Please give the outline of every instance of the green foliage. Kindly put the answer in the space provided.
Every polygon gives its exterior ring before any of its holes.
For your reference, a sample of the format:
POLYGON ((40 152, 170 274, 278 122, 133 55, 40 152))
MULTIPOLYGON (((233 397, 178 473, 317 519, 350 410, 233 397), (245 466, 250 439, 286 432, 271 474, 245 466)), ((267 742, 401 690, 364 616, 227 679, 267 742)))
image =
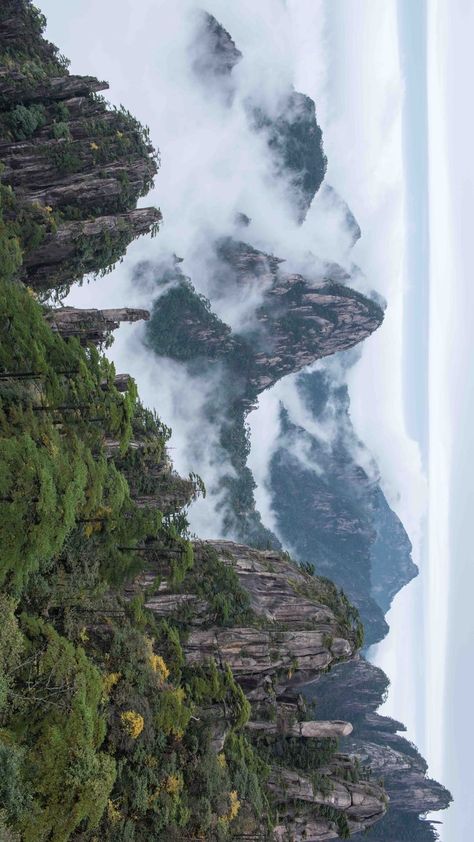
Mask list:
POLYGON ((217 624, 223 626, 234 626, 240 624, 252 623, 254 616, 250 606, 250 599, 248 594, 241 586, 237 575, 232 566, 224 563, 213 548, 203 546, 200 550, 199 561, 193 568, 186 578, 185 586, 207 602, 210 608, 209 617, 210 624, 217 624))
MULTIPOLYGON (((16 276, 20 270, 25 254, 39 246, 47 234, 55 229, 56 223, 55 217, 40 206, 24 203, 17 198, 12 190, 0 183, 0 281, 7 281, 16 276)), ((2 171, 2 167, 0 163, 0 178, 2 171)))
POLYGON ((338 741, 332 738, 304 740, 292 737, 281 735, 269 737, 265 736, 258 739, 258 753, 268 763, 276 763, 287 768, 294 769, 306 773, 313 773, 330 765, 338 749, 338 741))
POLYGON ((53 136, 56 140, 62 140, 71 141, 71 136, 69 126, 67 122, 63 120, 53 122, 52 132, 53 136))
POLYGON ((0 739, 0 814, 10 823, 17 822, 25 815, 31 800, 28 788, 25 784, 25 750, 17 745, 7 737, 7 740, 0 739))
POLYGON ((25 616, 22 621, 26 656, 15 676, 14 690, 17 701, 8 726, 14 734, 21 735, 21 741, 27 750, 27 761, 20 750, 4 748, 0 757, 12 771, 7 792, 3 792, 1 804, 13 821, 13 827, 21 831, 23 842, 39 842, 47 839, 56 842, 65 842, 82 822, 91 827, 98 824, 115 778, 115 764, 112 758, 100 750, 105 734, 105 722, 102 712, 102 680, 99 672, 88 660, 83 650, 59 635, 52 626, 39 619, 25 616), (26 811, 26 792, 32 798, 26 811))
POLYGON ((233 778, 237 791, 242 798, 247 800, 257 816, 264 818, 270 816, 271 812, 265 789, 265 783, 268 777, 269 770, 265 762, 254 750, 249 741, 244 735, 231 732, 226 741, 224 749, 227 762, 233 778))
POLYGON ((165 273, 161 283, 169 283, 179 278, 180 284, 171 287, 168 292, 155 303, 150 321, 147 326, 147 344, 156 354, 183 361, 195 360, 199 356, 210 358, 221 356, 228 350, 227 346, 230 329, 211 312, 209 301, 203 296, 196 293, 192 285, 179 271, 175 273, 165 273))
POLYGON ((65 139, 64 134, 56 145, 46 147, 46 153, 53 166, 61 172, 68 173, 72 173, 78 171, 81 167, 81 159, 77 147, 70 139, 65 139))
POLYGON ((9 342, 0 345, 0 369, 11 374, 11 378, 0 382, 0 530, 3 546, 0 574, 4 582, 9 575, 18 590, 30 572, 37 570, 41 562, 59 553, 67 536, 79 521, 87 532, 101 530, 104 534, 102 557, 111 576, 117 577, 132 560, 117 549, 120 544, 130 546, 147 535, 156 533, 160 517, 145 510, 139 512, 131 503, 126 479, 102 451, 104 434, 121 439, 121 448, 126 448, 131 434, 136 393, 133 386, 124 396, 114 387, 114 367, 92 347, 84 350, 74 339, 66 342, 51 331, 37 302, 20 286, 5 282, 0 284, 0 320, 8 325, 9 342))
POLYGON ((23 638, 19 629, 17 619, 15 615, 16 604, 14 600, 5 594, 0 593, 0 616, 2 620, 0 627, 0 717, 7 706, 14 677, 15 670, 18 666, 23 646, 23 638))
POLYGON ((18 69, 29 78, 43 78, 49 76, 65 75, 69 62, 65 57, 61 55, 57 47, 41 37, 46 25, 46 18, 38 8, 29 0, 2 0, 0 7, 0 22, 15 17, 19 20, 21 36, 16 39, 6 39, 0 46, 0 57, 2 65, 18 69))
POLYGON ((37 129, 45 125, 46 121, 46 113, 43 104, 35 104, 27 106, 18 104, 10 111, 5 114, 4 121, 6 128, 11 134, 14 140, 25 140, 32 136, 37 129))

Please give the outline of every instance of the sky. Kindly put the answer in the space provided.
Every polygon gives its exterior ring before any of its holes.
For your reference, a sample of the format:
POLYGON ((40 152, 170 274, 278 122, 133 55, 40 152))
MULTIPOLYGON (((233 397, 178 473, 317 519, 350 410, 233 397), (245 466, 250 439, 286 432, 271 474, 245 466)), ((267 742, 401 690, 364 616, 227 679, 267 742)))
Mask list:
MULTIPOLYGON (((355 428, 380 465, 384 491, 409 532, 422 576, 398 596, 389 618, 393 631, 373 656, 393 681, 387 711, 408 724, 409 732, 426 754, 431 774, 452 789, 457 801, 446 816, 441 842, 468 838, 470 757, 474 756, 473 735, 469 730, 474 616, 470 603, 474 575, 468 534, 472 492, 465 466, 472 463, 470 341, 472 317, 471 249, 474 125, 469 111, 474 7, 470 0, 378 0, 242 0, 237 4, 212 0, 206 6, 229 30, 246 58, 238 69, 238 102, 229 120, 222 120, 222 104, 198 89, 183 61, 192 32, 195 0, 102 0, 43 0, 39 3, 49 19, 48 34, 72 60, 71 72, 94 74, 111 82, 110 101, 122 103, 151 128, 152 139, 161 149, 162 167, 154 190, 142 203, 161 205, 165 220, 158 238, 133 243, 124 262, 111 275, 72 293, 78 306, 148 306, 151 292, 131 284, 130 270, 139 259, 175 252, 185 258, 184 267, 200 290, 206 292, 206 240, 222 232, 237 209, 252 215, 252 235, 262 247, 288 258, 288 265, 297 269, 310 248, 345 265, 353 259, 363 271, 361 283, 383 294, 389 305, 383 327, 364 343, 363 353, 350 378, 351 412, 355 428), (315 99, 329 162, 327 180, 346 198, 363 231, 350 259, 342 224, 318 198, 301 230, 292 225, 281 195, 268 185, 268 160, 262 144, 247 131, 240 101, 257 91, 269 106, 281 86, 291 83, 315 99)), ((217 470, 217 445, 211 429, 202 431, 204 395, 214 384, 190 383, 175 365, 144 360, 140 326, 123 326, 111 351, 118 364, 136 377, 142 395, 174 429, 173 456, 179 471, 198 470, 211 485, 217 470), (188 446, 199 427, 208 444, 199 454, 188 446)), ((258 503, 272 526, 265 481, 278 414, 278 389, 291 397, 292 384, 284 382, 265 395, 250 419, 253 433, 252 465, 259 483, 258 503)), ((202 505, 194 511, 196 530, 208 536, 219 527, 216 513, 202 505)), ((240 319, 244 313, 224 301, 222 315, 240 319)))
POLYGON ((433 769, 442 768, 455 798, 455 807, 448 811, 443 839, 447 842, 471 837, 474 806, 471 759, 474 751, 474 734, 468 723, 472 712, 474 620, 471 598, 474 582, 471 534, 471 522, 474 500, 470 471, 474 461, 474 437, 472 433, 474 390, 472 359, 472 330, 474 323, 474 297, 471 274, 472 258, 472 209, 474 205, 474 170, 472 160, 474 144, 474 124, 470 102, 474 63, 472 36, 474 32, 474 6, 465 0, 434 0, 428 7, 429 192, 430 224, 430 372, 430 584, 428 597, 431 607, 430 635, 439 643, 432 650, 431 684, 427 689, 432 706, 428 710, 428 725, 432 727, 439 716, 443 720, 445 739, 442 752, 435 753, 433 769))

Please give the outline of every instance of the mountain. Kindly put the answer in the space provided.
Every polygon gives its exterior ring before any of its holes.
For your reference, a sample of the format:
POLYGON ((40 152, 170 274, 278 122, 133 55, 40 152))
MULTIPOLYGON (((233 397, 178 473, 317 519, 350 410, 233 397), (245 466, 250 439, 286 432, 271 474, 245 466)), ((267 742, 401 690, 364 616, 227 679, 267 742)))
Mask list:
MULTIPOLYGON (((348 302, 354 292, 344 285, 350 277, 336 266, 325 266, 319 277, 309 279, 285 273, 281 260, 240 239, 251 220, 243 213, 239 214, 239 230, 213 244, 216 261, 210 266, 206 288, 209 300, 199 295, 181 269, 173 275, 174 286, 155 303, 147 333, 147 345, 156 353, 181 361, 190 375, 213 376, 220 398, 205 410, 218 429, 222 454, 229 456, 233 473, 223 468, 219 490, 226 489, 222 535, 263 549, 288 547, 305 567, 331 577, 350 597, 363 617, 367 644, 382 639, 388 629, 384 616, 395 594, 416 575, 409 538, 383 494, 377 467, 351 426, 346 374, 355 357, 346 351, 357 342, 359 305, 366 306, 365 326, 381 320, 380 297, 348 302), (290 408, 282 404, 279 434, 271 463, 268 487, 279 538, 266 530, 254 503, 254 481, 246 463, 249 447, 244 417, 261 393, 287 374, 297 375, 296 388, 310 420, 311 433, 292 418, 290 408), (222 302, 255 302, 245 318, 226 324, 216 313, 225 311, 222 302), (319 297, 331 289, 345 299, 339 313, 352 313, 352 322, 341 330, 330 299, 319 297), (314 372, 301 369, 323 358, 328 347, 339 353, 337 366, 321 361, 314 372), (352 331, 354 342, 343 342, 352 331)), ((374 840, 437 839, 434 825, 419 816, 432 809, 445 809, 451 798, 446 789, 426 777, 426 764, 415 748, 398 733, 405 727, 375 714, 389 683, 383 673, 360 659, 323 676, 301 691, 311 700, 316 697, 318 711, 332 720, 341 718, 354 724, 354 732, 344 745, 363 762, 370 760, 384 778, 394 803, 372 834, 374 840)), ((251 129, 266 136, 275 177, 285 180, 292 195, 297 220, 301 225, 317 189, 326 205, 343 217, 352 246, 362 234, 348 205, 323 179, 326 165, 315 109, 296 91, 284 91, 271 110, 251 99, 245 104, 251 129), (316 169, 309 180, 305 159, 306 152, 316 169)), ((237 95, 235 62, 222 75, 232 79, 233 96, 225 104, 232 109, 237 95)), ((231 37, 213 18, 221 40, 236 49, 231 37)), ((157 267, 154 278, 160 288, 170 277, 157 267)))
MULTIPOLYGON (((138 842, 143 839, 183 842, 197 839, 320 842, 369 830, 393 841, 397 829, 431 832, 417 814, 447 805, 450 794, 426 777, 424 760, 397 732, 403 727, 376 715, 387 679, 358 656, 364 636, 358 610, 335 583, 284 553, 255 508, 244 417, 263 390, 321 358, 353 347, 380 325, 384 313, 378 303, 345 285, 349 277, 333 265, 310 277, 283 271, 282 260, 230 235, 215 242, 210 290, 246 299, 255 295, 254 318, 239 327, 227 325, 185 277, 177 260, 154 268, 157 283, 167 287, 150 312, 127 307, 98 309, 61 306, 71 284, 91 272, 97 277, 111 269, 136 235, 156 232, 162 214, 156 209, 135 207, 151 185, 159 163, 147 132, 128 112, 111 108, 97 94, 107 83, 68 73, 66 60, 43 37, 45 18, 28 0, 5 0, 0 10, 0 326, 0 613, 0 837, 7 842, 138 842), (226 508, 225 532, 245 534, 247 541, 191 537, 186 510, 205 487, 195 472, 184 478, 174 469, 167 444, 172 431, 140 401, 136 384, 126 372, 118 373, 104 352, 121 322, 144 320, 157 367, 166 353, 187 368, 191 377, 215 375, 216 391, 205 409, 236 472, 221 478, 226 508), (387 815, 388 794, 376 775, 385 774, 394 807, 387 815)), ((319 492, 344 512, 362 571, 369 543, 373 561, 373 599, 389 600, 401 576, 397 553, 408 553, 403 531, 385 508, 375 485, 350 462, 351 432, 342 388, 337 427, 345 426, 338 474, 329 455, 326 467, 333 480, 319 492), (350 515, 341 487, 351 476, 359 508, 350 515)), ((306 157, 284 158, 306 132, 321 150, 312 107, 304 106, 304 121, 284 101, 285 118, 255 131, 268 131, 269 153, 285 162, 295 191, 314 191, 317 180, 297 181, 306 157)), ((195 72, 216 82, 230 78, 241 55, 224 29, 211 16, 203 16, 209 60, 204 68, 194 53, 195 72)), ((330 533, 340 542, 340 521, 321 504, 321 562, 334 563, 330 533)), ((324 416, 325 403, 317 388, 312 396, 324 416)), ((284 417, 285 436, 301 432, 284 417)), ((226 107, 232 107, 233 86, 227 86, 226 107)))
POLYGON ((389 610, 393 598, 418 572, 411 558, 411 544, 401 522, 389 506, 380 486, 377 472, 370 477, 361 463, 370 464, 370 457, 354 433, 350 418, 350 403, 344 373, 352 361, 343 356, 339 367, 332 365, 298 376, 297 390, 316 429, 321 429, 320 437, 292 423, 287 410, 282 406, 279 439, 271 462, 269 486, 280 538, 300 560, 314 561, 319 572, 331 577, 341 586, 359 608, 365 626, 367 643, 371 644, 383 639, 388 629, 383 615, 389 610))
POLYGON ((452 800, 450 793, 443 786, 427 777, 427 765, 413 744, 399 733, 405 730, 403 724, 375 713, 383 701, 388 688, 388 680, 382 671, 362 658, 358 658, 346 666, 337 666, 330 674, 323 676, 304 691, 309 702, 316 703, 319 716, 348 719, 354 724, 354 734, 343 740, 344 750, 359 757, 362 763, 369 763, 374 775, 383 780, 390 800, 390 807, 387 816, 373 832, 375 842, 398 842, 402 840, 433 840, 438 838, 432 824, 419 818, 419 814, 446 809, 452 800))
MULTIPOLYGON (((277 539, 262 526, 253 497, 254 483, 246 464, 249 447, 245 418, 260 394, 284 376, 295 372, 323 357, 353 347, 379 326, 384 316, 380 306, 341 282, 341 273, 333 266, 310 281, 300 275, 283 272, 281 259, 264 253, 243 242, 227 238, 216 243, 215 252, 216 258, 209 283, 219 301, 219 295, 229 296, 230 300, 245 300, 257 296, 258 303, 250 321, 234 331, 213 313, 209 300, 198 294, 177 263, 165 270, 159 265, 154 274, 158 290, 165 287, 165 291, 155 302, 146 331, 146 344, 155 354, 173 358, 183 363, 191 376, 203 376, 206 371, 219 378, 218 398, 214 391, 206 411, 208 419, 217 425, 221 448, 228 456, 235 473, 223 476, 218 492, 224 491, 225 533, 260 547, 280 545, 277 539)), ((139 284, 145 267, 139 266, 134 277, 139 284)), ((153 267, 147 267, 148 275, 153 272, 153 267)))
MULTIPOLYGON (((294 210, 296 220, 301 223, 304 219, 315 195, 321 186, 327 169, 327 159, 323 151, 322 132, 317 122, 314 101, 309 97, 289 87, 274 103, 265 102, 256 95, 244 102, 250 128, 265 138, 273 165, 272 178, 286 182, 287 197, 294 210)), ((233 75, 234 68, 244 57, 225 28, 210 13, 202 12, 193 45, 193 69, 206 90, 219 93, 224 103, 231 108, 235 91, 233 75)))

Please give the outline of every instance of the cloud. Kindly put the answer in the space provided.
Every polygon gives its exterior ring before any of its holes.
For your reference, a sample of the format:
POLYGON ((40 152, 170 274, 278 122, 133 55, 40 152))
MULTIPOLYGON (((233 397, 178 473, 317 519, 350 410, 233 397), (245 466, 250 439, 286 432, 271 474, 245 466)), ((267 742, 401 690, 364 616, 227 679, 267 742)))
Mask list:
MULTIPOLYGON (((336 261, 349 268, 354 259, 362 269, 356 283, 381 290, 391 303, 384 325, 364 346, 362 357, 350 376, 352 415, 357 431, 379 461, 388 497, 414 534, 418 507, 418 467, 405 474, 405 469, 416 461, 416 449, 406 440, 401 412, 401 341, 404 223, 400 142, 401 86, 394 32, 396 28, 395 3, 355 2, 332 4, 311 0, 263 0, 258 4, 244 0, 237 5, 215 0, 205 5, 230 32, 243 56, 234 69, 236 88, 231 107, 201 85, 193 72, 193 47, 200 3, 184 0, 171 4, 155 0, 103 2, 98 8, 89 0, 73 0, 65 6, 56 0, 44 0, 43 9, 50 17, 50 35, 72 59, 72 71, 94 73, 111 81, 110 99, 123 103, 150 126, 152 139, 161 149, 162 165, 154 190, 142 202, 160 204, 165 219, 156 239, 144 238, 133 245, 117 271, 92 286, 73 291, 72 301, 86 305, 100 301, 109 306, 125 304, 149 307, 154 293, 146 286, 133 284, 133 266, 140 260, 158 261, 174 253, 184 258, 182 268, 200 292, 214 297, 218 314, 237 327, 249 319, 260 298, 216 294, 209 268, 214 259, 212 245, 216 238, 234 231, 235 214, 243 210, 252 220, 244 235, 257 247, 285 258, 288 271, 317 272, 323 260, 336 261), (287 198, 288 185, 275 181, 265 137, 250 130, 247 112, 249 97, 263 104, 271 112, 292 83, 315 99, 329 161, 327 180, 348 202, 366 234, 350 254, 350 234, 340 207, 323 193, 317 196, 303 226, 296 225, 287 198)), ((176 401, 162 397, 175 391, 165 381, 176 374, 135 343, 128 347, 125 362, 136 371, 139 388, 173 428, 176 463, 188 465, 182 455, 189 452, 184 437, 191 434, 190 423, 181 423, 176 401)), ((191 395, 191 388, 202 391, 203 383, 186 384, 184 400, 195 400, 195 436, 202 436, 204 427, 199 396, 191 395)), ((268 397, 263 396, 256 417, 263 424, 268 397)), ((288 402, 297 413, 298 401, 295 389, 288 402)), ((139 338, 140 326, 125 329, 139 338)), ((111 355, 119 355, 120 338, 111 355)))

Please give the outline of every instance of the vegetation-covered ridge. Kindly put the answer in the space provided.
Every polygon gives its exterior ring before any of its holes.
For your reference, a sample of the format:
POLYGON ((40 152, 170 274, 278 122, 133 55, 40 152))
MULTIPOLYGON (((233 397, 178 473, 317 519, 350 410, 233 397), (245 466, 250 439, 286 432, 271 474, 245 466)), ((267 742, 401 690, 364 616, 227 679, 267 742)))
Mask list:
POLYGON ((260 393, 288 374, 297 372, 318 359, 351 348, 365 338, 382 323, 383 312, 377 303, 341 283, 341 272, 334 267, 309 280, 300 275, 283 272, 281 259, 264 253, 247 244, 228 237, 216 243, 216 258, 210 284, 217 298, 224 293, 240 301, 245 297, 260 296, 261 300, 249 329, 232 330, 213 312, 211 303, 198 293, 178 265, 156 272, 157 285, 169 284, 169 289, 155 302, 146 331, 146 344, 158 355, 171 357, 185 364, 190 374, 202 376, 202 369, 220 373, 219 402, 214 397, 207 410, 209 420, 220 425, 220 442, 235 471, 221 479, 224 492, 224 533, 260 547, 279 546, 277 539, 263 526, 255 506, 254 493, 255 483, 247 465, 249 449, 246 415, 255 405, 260 393))
POLYGON ((0 153, 3 169, 0 189, 0 631, 0 838, 8 842, 138 842, 142 840, 280 840, 286 837, 327 840, 368 826, 385 813, 385 793, 354 760, 337 752, 337 737, 351 729, 349 723, 317 721, 294 692, 298 682, 354 655, 363 638, 357 614, 331 582, 316 579, 277 553, 259 555, 242 546, 191 541, 185 509, 194 496, 205 491, 199 477, 180 478, 173 469, 166 446, 171 431, 139 401, 133 379, 116 371, 102 350, 120 320, 148 316, 140 311, 55 310, 37 295, 42 289, 61 295, 72 281, 109 269, 135 234, 149 229, 159 212, 134 210, 137 196, 148 188, 155 166, 147 135, 130 115, 109 110, 93 93, 105 85, 87 77, 72 77, 56 49, 42 39, 43 17, 27 0, 8 0, 1 7, 0 153))

